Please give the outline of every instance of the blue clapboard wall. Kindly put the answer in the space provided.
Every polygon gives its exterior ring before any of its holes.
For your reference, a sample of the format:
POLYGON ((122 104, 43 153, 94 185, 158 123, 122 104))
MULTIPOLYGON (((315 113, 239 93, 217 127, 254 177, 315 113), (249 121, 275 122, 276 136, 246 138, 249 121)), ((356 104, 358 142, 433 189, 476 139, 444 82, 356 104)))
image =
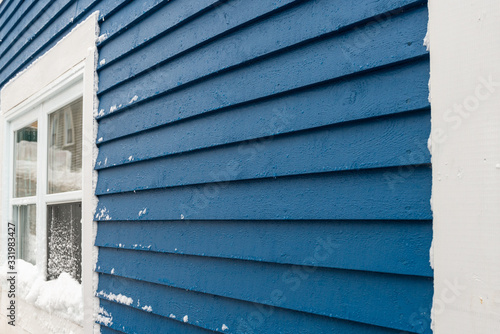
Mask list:
POLYGON ((432 234, 430 155, 426 145, 430 130, 430 109, 428 100, 429 56, 422 42, 429 19, 425 0, 285 0, 57 1, 4 1, 0 6, 0 86, 12 78, 95 10, 100 10, 99 74, 98 184, 97 232, 100 314, 102 333, 430 333, 430 313, 433 291, 433 273, 428 263, 432 234))

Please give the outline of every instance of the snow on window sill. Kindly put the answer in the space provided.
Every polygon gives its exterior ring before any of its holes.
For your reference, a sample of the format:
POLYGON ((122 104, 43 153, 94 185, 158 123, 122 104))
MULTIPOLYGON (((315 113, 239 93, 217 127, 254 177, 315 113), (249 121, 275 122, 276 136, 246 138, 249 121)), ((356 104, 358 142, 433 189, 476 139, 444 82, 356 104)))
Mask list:
MULTIPOLYGON (((48 313, 68 320, 80 326, 83 326, 83 309, 82 286, 67 273, 62 273, 56 280, 46 281, 39 273, 37 268, 31 264, 22 260, 17 260, 16 295, 16 299, 22 299, 27 303, 39 309, 48 313)), ((2 288, 6 288, 8 270, 5 264, 0 269, 0 280, 2 283, 2 288)))

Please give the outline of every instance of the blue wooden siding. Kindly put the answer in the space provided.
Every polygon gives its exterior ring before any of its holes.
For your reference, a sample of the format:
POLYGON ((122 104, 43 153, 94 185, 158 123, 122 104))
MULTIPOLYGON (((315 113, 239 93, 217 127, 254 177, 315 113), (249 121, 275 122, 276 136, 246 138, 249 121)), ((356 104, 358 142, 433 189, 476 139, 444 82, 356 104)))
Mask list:
POLYGON ((100 21, 103 21, 130 1, 120 0, 40 0, 36 1, 32 0, 25 1, 19 0, 5 0, 0 6, 0 21, 2 26, 0 30, 0 87, 1 87, 32 62, 54 46, 62 37, 68 33, 78 24, 88 17, 93 12, 99 10, 100 16, 100 21), (22 3, 16 12, 8 17, 8 8, 16 5, 22 3))
POLYGON ((95 10, 100 10, 101 33, 107 37, 98 43, 99 53, 98 178, 97 239, 100 307, 112 316, 112 323, 102 324, 102 333, 394 333, 430 333, 430 310, 434 284, 428 256, 432 235, 430 156, 426 145, 430 129, 428 93, 429 57, 422 43, 427 25, 426 1, 416 0, 289 0, 53 1, 5 1, 0 6, 0 86, 12 78, 95 10), (117 303, 109 294, 122 294, 134 300, 130 305, 117 303))
POLYGON ((102 307, 114 316, 110 329, 126 333, 159 331, 186 332, 207 331, 241 333, 369 333, 430 332, 429 316, 433 283, 427 255, 432 237, 430 203, 430 160, 426 145, 430 127, 428 96, 429 63, 422 39, 426 32, 427 12, 424 1, 238 1, 177 1, 153 4, 148 12, 142 3, 131 3, 102 23, 102 33, 108 36, 99 46, 99 155, 97 160, 99 205, 96 218, 100 221, 96 244, 100 249, 98 267, 102 295, 123 293, 135 301, 128 307, 102 298, 102 307), (145 328, 131 320, 145 316, 144 305, 153 307, 145 328))

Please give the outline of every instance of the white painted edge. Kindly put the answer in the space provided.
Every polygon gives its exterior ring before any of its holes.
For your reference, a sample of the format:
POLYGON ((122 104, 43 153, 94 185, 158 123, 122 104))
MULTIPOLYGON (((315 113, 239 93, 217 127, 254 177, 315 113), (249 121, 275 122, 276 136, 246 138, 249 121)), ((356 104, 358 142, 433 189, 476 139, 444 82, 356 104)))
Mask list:
MULTIPOLYGON (((76 27, 45 54, 39 58, 2 88, 0 95, 0 157, 11 154, 5 145, 8 138, 8 121, 37 105, 42 101, 50 98, 60 89, 68 86, 74 80, 83 80, 83 123, 84 129, 92 129, 92 134, 84 133, 84 138, 90 151, 84 151, 83 168, 82 213, 82 280, 84 304, 84 316, 83 333, 100 332, 100 326, 94 323, 94 316, 98 302, 94 294, 97 288, 97 274, 93 273, 97 258, 97 251, 94 244, 97 227, 93 217, 97 203, 97 199, 94 195, 97 175, 93 168, 97 154, 96 140, 97 130, 97 123, 94 118, 97 111, 98 102, 96 94, 97 88, 97 50, 95 42, 99 35, 98 12, 94 13, 76 27)), ((0 260, 5 262, 6 256, 6 238, 5 223, 9 218, 8 202, 9 190, 9 168, 0 164, 0 192, 2 200, 0 202, 0 215, 2 222, 2 228, 0 260)))
POLYGON ((431 258, 434 268, 434 293, 432 315, 432 326, 435 334, 463 333, 485 334, 500 333, 500 6, 497 0, 429 0, 429 31, 427 42, 430 47, 431 76, 430 85, 432 128, 429 142, 432 155, 433 175, 432 179, 433 239, 431 258))
MULTIPOLYGON (((95 271, 95 267, 98 259, 98 248, 94 246, 97 233, 97 222, 94 221, 94 216, 98 203, 98 199, 95 195, 98 173, 94 168, 98 154, 98 149, 96 145, 97 139, 98 125, 94 115, 97 115, 99 102, 97 97, 98 85, 98 76, 96 71, 98 60, 98 50, 94 42, 93 46, 88 48, 88 53, 85 61, 84 82, 84 109, 88 111, 84 115, 83 126, 92 129, 90 137, 84 139, 89 143, 85 146, 91 151, 82 153, 88 157, 83 166, 82 173, 89 176, 89 182, 85 182, 82 189, 84 201, 82 207, 82 224, 83 229, 82 239, 89 240, 82 249, 82 277, 88 284, 84 285, 84 333, 100 333, 100 325, 95 322, 95 316, 99 309, 99 301, 95 296, 98 286, 98 275, 95 271)), ((98 22, 99 16, 99 12, 94 12, 90 18, 94 26, 94 41, 99 37, 100 29, 98 22)))

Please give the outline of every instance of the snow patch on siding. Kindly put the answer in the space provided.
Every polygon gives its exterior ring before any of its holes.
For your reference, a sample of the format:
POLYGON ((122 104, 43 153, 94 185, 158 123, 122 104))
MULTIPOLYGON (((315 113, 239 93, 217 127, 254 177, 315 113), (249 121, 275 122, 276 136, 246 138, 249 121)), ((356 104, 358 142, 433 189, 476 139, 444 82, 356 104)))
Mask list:
POLYGON ((430 51, 430 34, 428 30, 425 37, 424 36, 423 44, 426 48, 427 51, 430 51))
POLYGON ((117 294, 110 293, 108 294, 101 290, 101 291, 98 292, 98 296, 101 296, 111 301, 113 301, 129 306, 133 303, 133 299, 124 295, 120 294, 116 295, 117 294))
POLYGON ((96 321, 104 325, 109 326, 113 324, 113 319, 111 314, 101 307, 99 307, 99 311, 98 312, 95 316, 96 321))
POLYGON ((106 33, 102 35, 101 35, 96 39, 96 43, 100 43, 107 39, 109 35, 110 34, 106 33))
POLYGON ((104 218, 105 220, 109 220, 113 219, 109 216, 109 210, 108 212, 107 208, 102 208, 95 216, 95 218, 99 220, 104 218))
POLYGON ((152 312, 152 307, 147 305, 145 306, 144 307, 143 305, 142 310, 149 312, 152 312))

